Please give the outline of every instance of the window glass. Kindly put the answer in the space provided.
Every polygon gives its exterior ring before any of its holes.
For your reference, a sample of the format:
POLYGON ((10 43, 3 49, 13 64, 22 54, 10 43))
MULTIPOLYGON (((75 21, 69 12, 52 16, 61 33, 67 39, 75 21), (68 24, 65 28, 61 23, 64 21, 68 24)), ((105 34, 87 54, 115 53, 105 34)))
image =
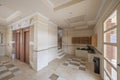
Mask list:
POLYGON ((105 71, 104 73, 104 80, 110 80, 110 79, 107 75, 105 71))
POLYGON ((108 74, 109 74, 112 79, 113 80, 117 80, 117 73, 115 69, 105 60, 104 59, 105 69, 108 74))
POLYGON ((117 11, 115 11, 104 23, 104 31, 105 31, 117 25, 117 11))
POLYGON ((108 45, 104 45, 104 56, 108 61, 109 59, 109 63, 110 61, 116 68, 117 66, 117 47, 115 46, 108 45))
POLYGON ((117 35, 116 29, 117 28, 114 29, 109 31, 105 33, 104 34, 104 42, 112 43, 116 43, 117 42, 117 38, 116 33, 117 35))

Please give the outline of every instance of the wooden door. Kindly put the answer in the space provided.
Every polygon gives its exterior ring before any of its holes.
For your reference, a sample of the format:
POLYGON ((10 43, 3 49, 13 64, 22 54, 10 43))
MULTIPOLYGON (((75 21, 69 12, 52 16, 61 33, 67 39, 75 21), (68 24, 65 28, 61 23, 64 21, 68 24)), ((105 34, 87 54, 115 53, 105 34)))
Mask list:
POLYGON ((95 35, 92 35, 92 43, 91 41, 92 46, 97 47, 97 34, 93 34, 95 35))
POLYGON ((19 35, 20 39, 20 61, 24 61, 22 62, 26 61, 23 59, 25 58, 24 55, 24 49, 23 44, 24 46, 23 39, 23 31, 24 30, 20 29, 20 37, 19 35))
POLYGON ((16 54, 16 58, 19 59, 20 59, 20 31, 18 29, 15 34, 16 38, 15 37, 16 46, 15 44, 16 50, 16 52, 15 50, 16 54))
POLYGON ((15 40, 15 45, 12 46, 15 47, 16 59, 20 59, 19 60, 24 62, 29 63, 29 28, 24 28, 26 29, 22 29, 14 31, 13 32, 13 40, 15 40))
POLYGON ((27 29, 23 29, 23 36, 24 48, 24 56, 25 58, 24 59, 26 63, 29 63, 29 28, 25 28, 27 29))

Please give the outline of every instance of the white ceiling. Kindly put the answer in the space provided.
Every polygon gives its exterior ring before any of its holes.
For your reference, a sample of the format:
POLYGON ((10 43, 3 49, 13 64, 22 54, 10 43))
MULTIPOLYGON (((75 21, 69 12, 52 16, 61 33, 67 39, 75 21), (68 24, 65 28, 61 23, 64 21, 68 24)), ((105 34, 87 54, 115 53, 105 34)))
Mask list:
POLYGON ((71 1, 73 0, 47 0, 48 2, 51 6, 56 7, 66 3, 71 1))
POLYGON ((75 0, 0 0, 0 4, 2 4, 2 6, 0 6, 0 25, 6 25, 4 24, 9 23, 20 19, 26 16, 33 14, 35 12, 39 12, 44 15, 51 19, 53 22, 64 28, 69 27, 84 27, 82 26, 94 27, 95 24, 99 13, 98 13, 102 4, 103 3, 101 2, 105 0, 77 0, 78 1, 77 3, 68 5, 69 1, 70 2, 75 0), (58 6, 63 7, 58 10, 54 10, 55 7, 60 7, 58 6), (11 15, 12 17, 14 13, 16 15, 15 18, 11 18, 11 15), (47 1, 49 2, 46 2, 47 1))

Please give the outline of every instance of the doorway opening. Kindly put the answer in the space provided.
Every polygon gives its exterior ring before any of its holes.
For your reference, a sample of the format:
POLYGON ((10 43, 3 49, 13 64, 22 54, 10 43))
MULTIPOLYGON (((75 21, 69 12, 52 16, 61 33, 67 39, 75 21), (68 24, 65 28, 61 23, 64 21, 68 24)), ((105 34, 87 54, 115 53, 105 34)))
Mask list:
POLYGON ((60 28, 58 28, 58 49, 62 49, 62 29, 60 28))

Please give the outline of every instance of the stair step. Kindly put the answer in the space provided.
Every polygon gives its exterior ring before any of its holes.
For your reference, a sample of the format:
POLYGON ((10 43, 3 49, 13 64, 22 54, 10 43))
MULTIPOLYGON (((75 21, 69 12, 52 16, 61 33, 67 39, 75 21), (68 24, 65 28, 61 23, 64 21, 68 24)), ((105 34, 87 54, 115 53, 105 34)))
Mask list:
POLYGON ((62 53, 57 56, 61 56, 65 54, 66 53, 62 53))
POLYGON ((64 51, 61 49, 59 51, 58 49, 58 53, 60 51, 64 51))
POLYGON ((62 51, 58 51, 58 53, 64 52, 62 51))
POLYGON ((65 56, 65 55, 64 51, 63 53, 58 54, 58 58, 60 59, 65 56))

